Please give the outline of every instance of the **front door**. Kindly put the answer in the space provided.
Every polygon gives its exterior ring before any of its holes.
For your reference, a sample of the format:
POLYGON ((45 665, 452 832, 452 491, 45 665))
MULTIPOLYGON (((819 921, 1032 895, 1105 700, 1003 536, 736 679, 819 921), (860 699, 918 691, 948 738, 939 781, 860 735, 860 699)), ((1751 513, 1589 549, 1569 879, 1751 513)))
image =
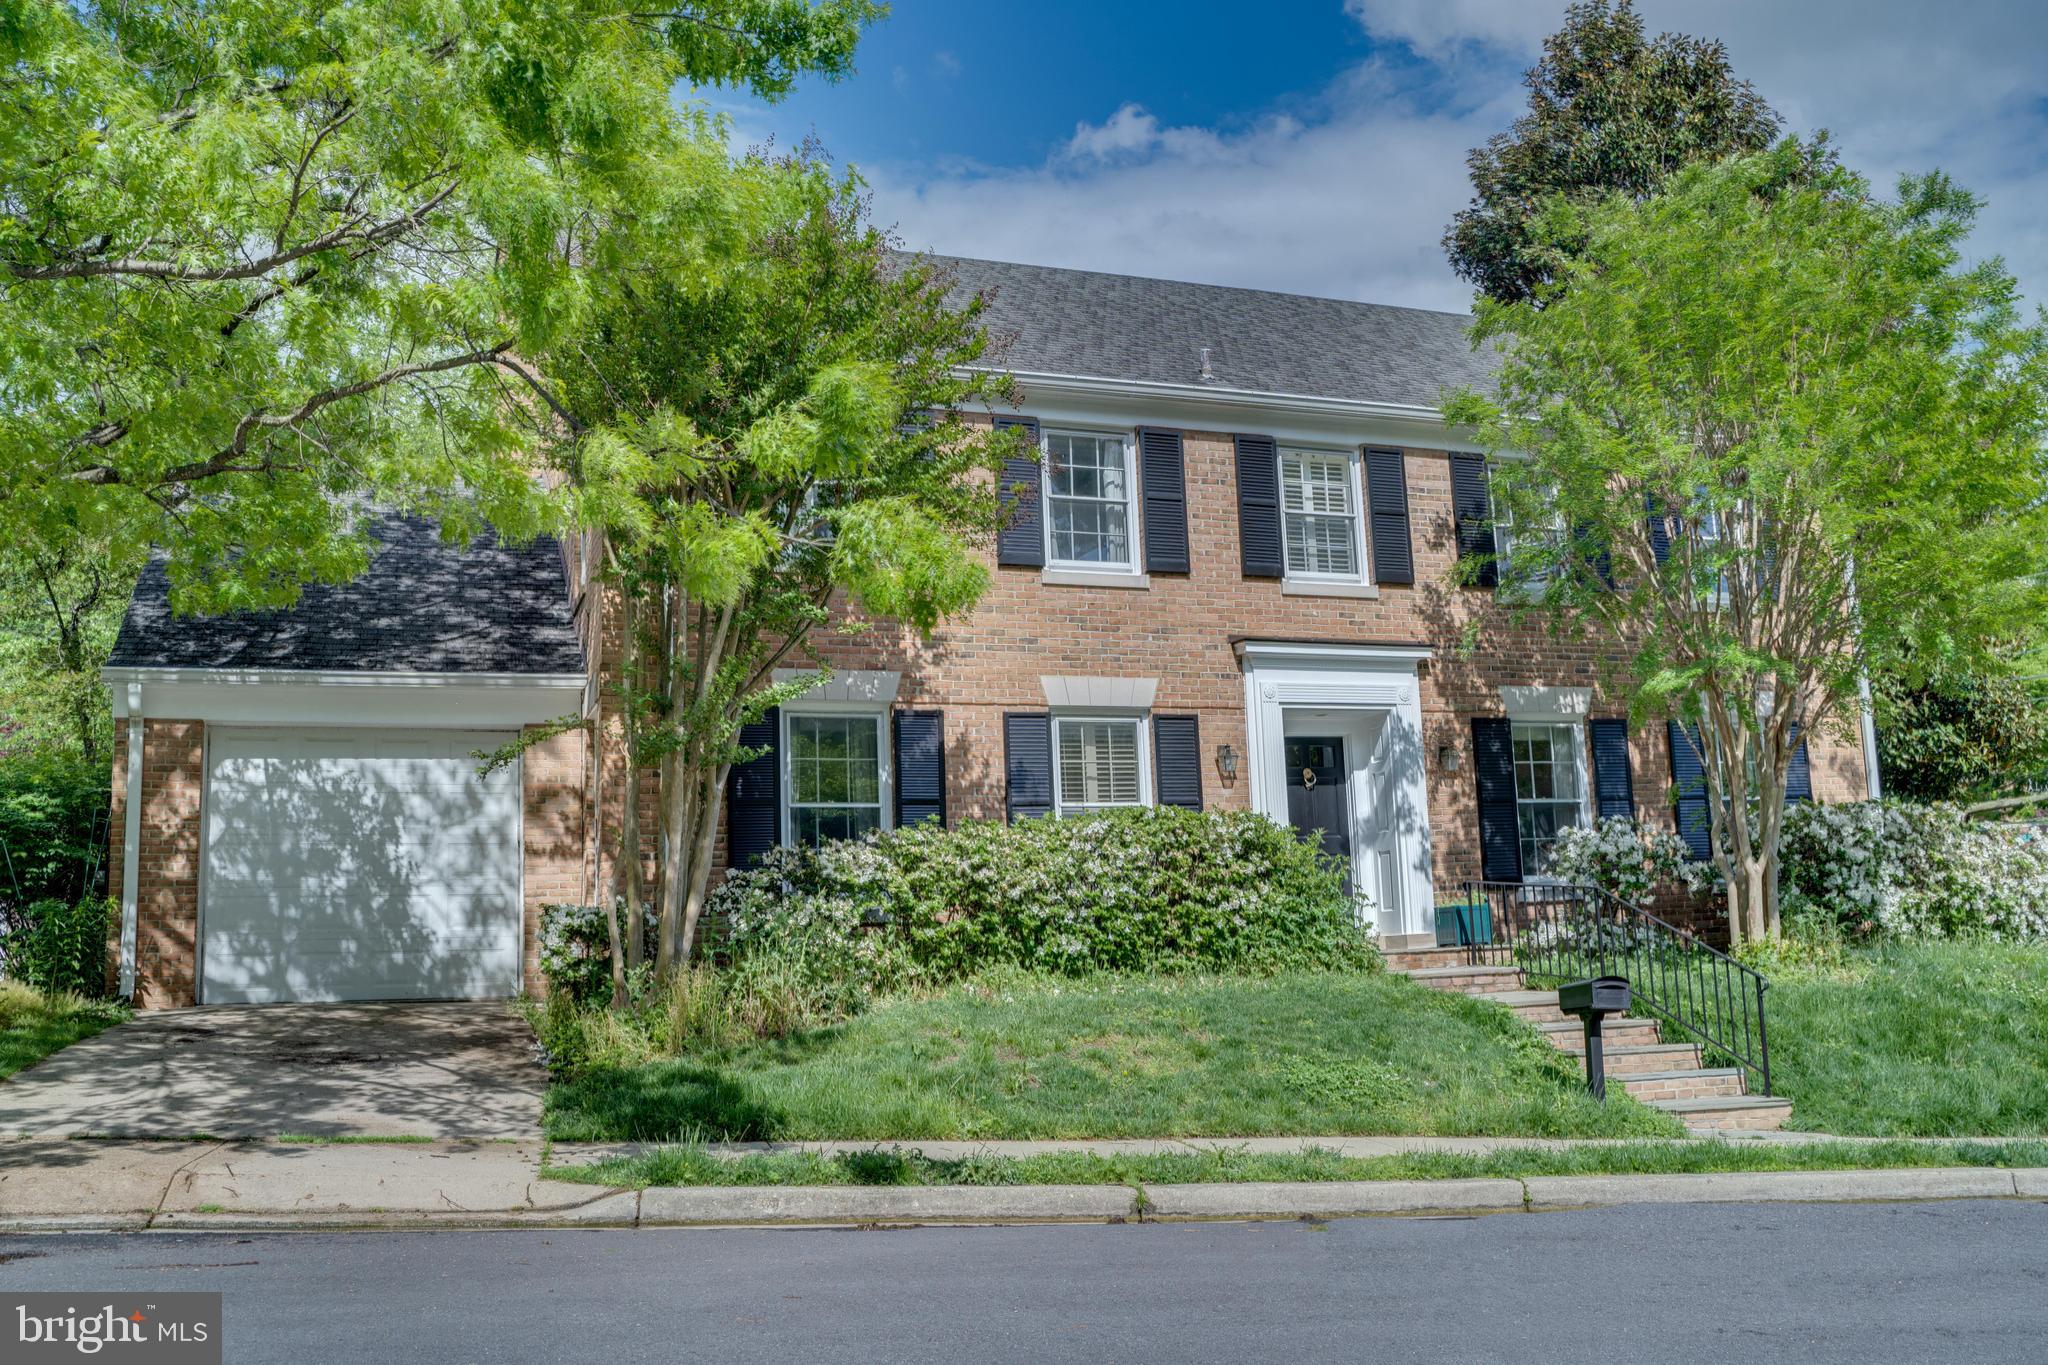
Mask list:
POLYGON ((1315 833, 1322 851, 1340 860, 1344 873, 1344 889, 1348 895, 1352 890, 1352 819, 1344 741, 1338 737, 1288 737, 1285 742, 1288 820, 1291 826, 1302 831, 1315 833))

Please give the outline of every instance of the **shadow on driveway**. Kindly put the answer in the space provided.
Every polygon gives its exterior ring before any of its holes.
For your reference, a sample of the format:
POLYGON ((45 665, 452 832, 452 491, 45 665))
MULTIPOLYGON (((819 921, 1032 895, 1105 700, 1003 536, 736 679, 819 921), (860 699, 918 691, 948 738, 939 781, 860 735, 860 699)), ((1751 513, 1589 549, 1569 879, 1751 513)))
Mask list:
POLYGON ((0 1084, 0 1135, 261 1138, 289 1134, 325 1136, 528 1137, 536 1135, 547 1075, 532 1053, 532 1034, 514 1007, 504 1002, 320 1004, 207 1007, 146 1014, 65 1049, 0 1084))

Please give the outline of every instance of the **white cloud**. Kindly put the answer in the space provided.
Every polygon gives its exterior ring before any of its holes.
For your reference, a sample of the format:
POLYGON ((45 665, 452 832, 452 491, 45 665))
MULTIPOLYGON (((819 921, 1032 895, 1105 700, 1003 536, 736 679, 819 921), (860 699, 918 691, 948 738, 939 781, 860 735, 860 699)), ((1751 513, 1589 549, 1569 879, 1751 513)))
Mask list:
MULTIPOLYGON (((1439 240, 1452 214, 1469 200, 1464 154, 1510 121, 1523 105, 1519 76, 1563 13, 1565 0, 1344 0, 1346 9, 1378 43, 1409 49, 1402 62, 1366 61, 1305 107, 1268 111, 1260 122, 1227 130, 1170 126, 1135 101, 1085 123, 1040 166, 868 166, 881 218, 897 222, 908 245, 939 251, 1446 308, 1464 308, 1470 292, 1446 267, 1439 240)), ((1800 131, 1830 127, 1849 162, 1886 188, 1899 172, 1943 168, 1990 201, 1972 250, 2003 254, 2034 297, 2048 299, 2048 120, 2037 74, 2048 54, 2048 8, 2029 0, 1926 6, 1922 0, 1638 0, 1649 28, 1713 34, 1727 41, 1735 67, 1800 131)))

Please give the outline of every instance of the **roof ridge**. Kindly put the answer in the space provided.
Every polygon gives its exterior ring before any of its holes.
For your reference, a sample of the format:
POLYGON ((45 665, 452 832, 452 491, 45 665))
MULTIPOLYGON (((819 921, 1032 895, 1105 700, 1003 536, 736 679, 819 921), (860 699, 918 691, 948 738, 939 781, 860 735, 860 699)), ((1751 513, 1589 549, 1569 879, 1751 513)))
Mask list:
POLYGON ((1179 286, 1186 288, 1322 303, 1330 303, 1431 317, 1470 320, 1473 314, 1326 295, 1179 279, 1173 277, 957 255, 932 251, 898 250, 900 255, 942 262, 960 262, 973 265, 1009 267, 1018 269, 1179 286))

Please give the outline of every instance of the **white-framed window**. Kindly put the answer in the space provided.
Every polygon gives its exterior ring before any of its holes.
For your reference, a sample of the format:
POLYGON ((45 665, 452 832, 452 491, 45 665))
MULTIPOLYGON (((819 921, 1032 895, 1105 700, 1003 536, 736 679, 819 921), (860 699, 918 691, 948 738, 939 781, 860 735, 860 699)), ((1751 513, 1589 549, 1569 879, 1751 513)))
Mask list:
POLYGON ((884 713, 862 709, 783 712, 783 786, 785 810, 784 842, 795 845, 817 844, 829 839, 854 838, 888 824, 889 777, 884 713))
POLYGON ((1587 765, 1585 736, 1580 722, 1512 722, 1512 750, 1517 806, 1517 824, 1524 879, 1541 880, 1548 875, 1551 851, 1561 830, 1587 824, 1587 765))
POLYGON ((1281 449, 1278 459, 1285 573, 1288 578, 1327 581, 1364 582, 1366 572, 1362 516, 1363 501, 1357 455, 1352 452, 1281 449))
POLYGON ((1523 518, 1518 522, 1511 504, 1503 497, 1498 462, 1488 465, 1492 488, 1491 505, 1497 558, 1501 568, 1500 579, 1539 591, 1555 576, 1555 551, 1564 544, 1565 524, 1562 515, 1554 505, 1540 518, 1523 518), (1518 547, 1525 557, 1535 550, 1545 551, 1544 568, 1518 568, 1514 563, 1518 547))
POLYGON ((1115 572, 1136 571, 1136 481, 1130 439, 1118 434, 1047 429, 1042 439, 1048 566, 1115 572))
POLYGON ((1053 720, 1055 805, 1061 815, 1100 809, 1146 805, 1149 801, 1149 784, 1144 721, 1140 716, 1055 716, 1053 720))

